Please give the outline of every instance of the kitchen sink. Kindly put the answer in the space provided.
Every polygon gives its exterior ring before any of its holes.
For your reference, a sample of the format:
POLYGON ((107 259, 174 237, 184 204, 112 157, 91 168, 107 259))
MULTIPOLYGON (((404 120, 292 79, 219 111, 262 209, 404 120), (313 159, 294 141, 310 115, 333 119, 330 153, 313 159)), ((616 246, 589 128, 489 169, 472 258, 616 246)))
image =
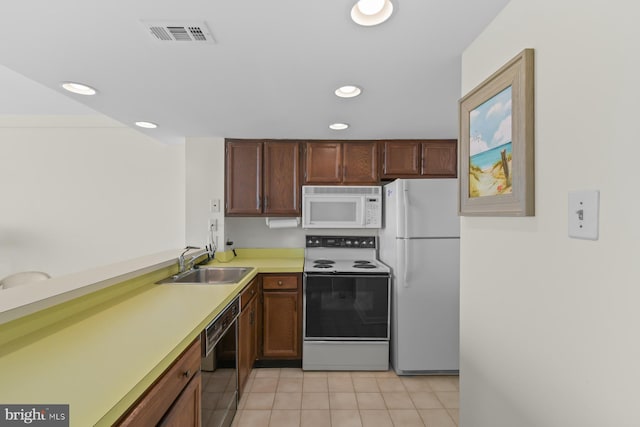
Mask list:
POLYGON ((173 284, 207 284, 211 285, 220 284, 228 284, 237 282, 243 279, 251 270, 251 268, 245 267, 206 267, 194 269, 177 275, 169 277, 156 283, 162 284, 166 283, 173 284))

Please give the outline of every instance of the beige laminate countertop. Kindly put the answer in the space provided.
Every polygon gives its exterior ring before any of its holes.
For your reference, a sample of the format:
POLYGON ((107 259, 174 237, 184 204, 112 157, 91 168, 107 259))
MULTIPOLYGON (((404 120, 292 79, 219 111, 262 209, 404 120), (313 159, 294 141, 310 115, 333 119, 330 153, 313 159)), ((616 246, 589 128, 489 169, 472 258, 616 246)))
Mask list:
POLYGON ((146 284, 129 293, 98 305, 88 313, 80 313, 28 336, 0 347, 0 402, 4 404, 70 404, 70 426, 111 425, 201 332, 206 326, 244 287, 257 273, 303 272, 303 249, 286 250, 238 250, 238 257, 224 263, 212 262, 221 266, 245 266, 254 269, 243 280, 235 284, 211 286, 201 285, 164 285, 146 284))

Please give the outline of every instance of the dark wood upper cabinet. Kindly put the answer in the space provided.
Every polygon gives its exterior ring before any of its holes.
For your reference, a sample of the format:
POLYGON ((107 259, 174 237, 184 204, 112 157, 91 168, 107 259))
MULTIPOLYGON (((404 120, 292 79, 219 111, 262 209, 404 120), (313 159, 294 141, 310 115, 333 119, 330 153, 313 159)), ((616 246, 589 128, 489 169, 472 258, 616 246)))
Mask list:
POLYGON ((226 144, 226 160, 225 169, 226 173, 225 204, 227 215, 260 215, 262 211, 262 202, 263 196, 262 189, 263 145, 262 141, 249 140, 235 141, 228 140, 226 144))
POLYGON ((348 141, 344 142, 334 141, 324 141, 322 142, 305 142, 305 184, 317 184, 321 185, 336 184, 373 184, 378 183, 377 150, 375 141, 348 141))
POLYGON ((343 183, 348 184, 373 184, 378 183, 378 153, 376 144, 372 142, 345 142, 343 145, 343 183))
POLYGON ((445 178, 457 176, 457 140, 445 140, 328 141, 270 140, 248 140, 226 139, 226 152, 225 215, 230 216, 301 216, 301 185, 376 185, 382 180, 401 178, 445 178))
POLYGON ((431 177, 457 177, 457 140, 433 140, 422 143, 422 166, 421 175, 431 177))
POLYGON ((296 142, 253 140, 226 140, 226 163, 225 212, 227 216, 299 216, 301 211, 300 196, 301 192, 300 173, 300 144, 296 142))
POLYGON ((338 183, 342 181, 342 143, 338 142, 307 142, 305 145, 305 184, 325 184, 338 183))
POLYGON ((381 147, 382 157, 381 178, 387 178, 415 177, 420 175, 421 169, 421 143, 418 141, 384 141, 380 143, 381 147))
POLYGON ((381 165, 381 179, 410 178, 426 178, 457 177, 457 140, 392 140, 390 141, 381 141, 379 145, 382 158, 381 165))
POLYGON ((296 142, 286 142, 266 141, 263 149, 264 159, 264 207, 263 212, 268 215, 300 215, 300 190, 301 186, 300 179, 300 144, 296 142))

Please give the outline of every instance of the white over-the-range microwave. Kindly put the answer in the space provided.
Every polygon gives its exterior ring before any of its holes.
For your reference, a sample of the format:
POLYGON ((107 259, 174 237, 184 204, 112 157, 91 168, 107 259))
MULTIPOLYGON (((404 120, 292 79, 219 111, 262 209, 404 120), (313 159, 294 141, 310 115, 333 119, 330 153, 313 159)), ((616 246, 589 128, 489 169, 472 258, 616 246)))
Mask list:
POLYGON ((382 228, 382 188, 378 186, 302 186, 302 228, 382 228))

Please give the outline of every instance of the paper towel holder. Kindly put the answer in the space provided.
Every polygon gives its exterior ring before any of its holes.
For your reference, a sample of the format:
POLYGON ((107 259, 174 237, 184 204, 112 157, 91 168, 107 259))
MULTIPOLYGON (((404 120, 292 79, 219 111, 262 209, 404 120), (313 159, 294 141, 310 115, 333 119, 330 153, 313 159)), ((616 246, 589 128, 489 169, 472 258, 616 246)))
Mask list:
POLYGON ((299 227, 301 223, 301 217, 289 218, 277 218, 265 217, 265 221, 268 228, 295 228, 299 227))

